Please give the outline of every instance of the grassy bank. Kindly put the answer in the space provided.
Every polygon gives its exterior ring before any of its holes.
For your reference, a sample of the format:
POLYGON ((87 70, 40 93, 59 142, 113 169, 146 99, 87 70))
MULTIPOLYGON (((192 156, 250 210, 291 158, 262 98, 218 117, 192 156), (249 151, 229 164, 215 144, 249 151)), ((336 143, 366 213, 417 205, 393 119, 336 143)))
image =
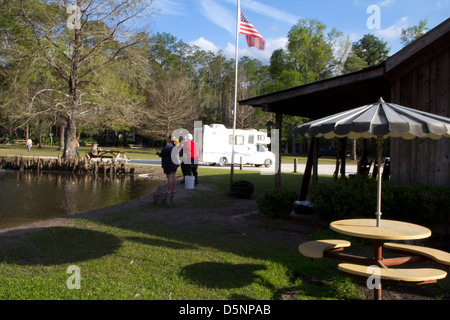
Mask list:
POLYGON ((127 228, 109 226, 105 223, 80 220, 70 226, 49 228, 32 234, 24 241, 2 251, 2 262, 0 266, 0 299, 156 299, 160 300, 199 299, 280 299, 291 292, 302 292, 301 299, 335 299, 338 295, 332 289, 332 285, 320 289, 296 277, 300 272, 305 279, 311 279, 328 274, 332 267, 328 268, 321 263, 314 267, 295 253, 283 247, 246 238, 237 232, 220 232, 208 230, 185 231, 171 228, 156 222, 143 226, 127 220, 127 228), (71 278, 66 269, 72 265, 79 267, 81 277, 80 290, 67 288, 67 281, 71 278))
MULTIPOLYGON (((31 231, 20 237, 15 232, 7 232, 0 236, 0 299, 7 300, 13 299, 134 300, 217 300, 240 299, 273 300, 286 299, 311 300, 358 299, 363 298, 354 282, 343 276, 337 269, 338 262, 324 259, 313 262, 298 253, 297 246, 268 240, 255 234, 246 233, 245 227, 239 224, 225 225, 208 219, 208 215, 217 207, 233 200, 227 193, 230 181, 229 170, 209 168, 200 168, 201 184, 213 185, 215 192, 196 189, 188 201, 166 205, 154 205, 148 200, 133 206, 118 206, 105 209, 101 217, 84 216, 69 220, 64 224, 31 231), (190 211, 200 215, 201 223, 192 227, 178 223, 171 223, 173 210, 189 217, 190 211), (77 284, 74 272, 67 269, 75 265, 80 273, 80 289, 69 289, 77 284)), ((263 176, 257 172, 235 171, 235 180, 247 180, 254 183, 256 196, 274 187, 274 176, 263 176)), ((301 174, 283 173, 281 179, 283 187, 297 190, 301 183, 301 174)), ((314 239, 322 239, 340 236, 328 231, 310 235, 314 239)), ((280 221, 266 222, 261 232, 275 231, 280 221)), ((353 240, 351 248, 367 245, 353 240)), ((370 245, 360 250, 368 253, 371 249, 370 245)), ((432 290, 437 290, 435 295, 439 297, 440 288, 435 286, 432 290)))
MULTIPOLYGON (((282 299, 288 296, 298 299, 331 299, 353 297, 354 286, 336 272, 335 263, 326 261, 312 264, 310 260, 299 255, 295 248, 247 235, 239 228, 205 224, 200 227, 186 228, 165 223, 163 219, 155 219, 146 211, 160 216, 168 213, 166 206, 143 205, 126 209, 108 208, 100 219, 80 218, 69 220, 62 226, 52 226, 28 233, 22 239, 10 231, 0 237, 0 299, 159 299, 163 300, 194 299, 282 299), (70 266, 78 266, 81 277, 81 289, 69 289, 66 282, 76 285, 73 272, 67 272, 70 266)), ((215 184, 225 195, 229 182, 229 171, 220 169, 201 169, 201 182, 215 184)), ((257 194, 273 186, 273 177, 251 172, 236 172, 236 179, 247 179, 257 183, 257 194)), ((217 200, 199 191, 191 200, 207 214, 206 208, 217 200)), ((300 174, 283 174, 282 181, 298 182, 300 174)), ((174 204, 175 209, 186 209, 185 204, 174 204)))

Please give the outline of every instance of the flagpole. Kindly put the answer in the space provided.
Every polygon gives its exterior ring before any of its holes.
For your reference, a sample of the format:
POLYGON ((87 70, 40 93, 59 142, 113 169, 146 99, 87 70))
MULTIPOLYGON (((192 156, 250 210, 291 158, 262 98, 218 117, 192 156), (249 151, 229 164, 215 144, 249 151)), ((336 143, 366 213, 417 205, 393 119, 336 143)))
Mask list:
POLYGON ((234 159, 235 141, 236 119, 237 99, 238 87, 238 56, 239 58, 238 51, 239 40, 240 26, 240 0, 238 0, 237 7, 237 18, 236 37, 235 60, 235 97, 233 113, 233 123, 232 146, 231 167, 231 171, 230 178, 231 184, 234 180, 234 159))

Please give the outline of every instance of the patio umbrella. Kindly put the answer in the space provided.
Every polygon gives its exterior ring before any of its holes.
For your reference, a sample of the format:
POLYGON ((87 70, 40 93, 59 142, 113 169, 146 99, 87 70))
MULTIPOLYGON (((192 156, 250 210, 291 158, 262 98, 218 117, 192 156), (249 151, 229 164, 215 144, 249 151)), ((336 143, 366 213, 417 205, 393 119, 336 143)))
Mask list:
MULTIPOLYGON (((390 103, 386 103, 381 97, 380 100, 376 103, 349 110, 301 125, 294 128, 292 132, 296 136, 300 135, 308 137, 323 137, 327 139, 340 138, 346 137, 354 140, 360 138, 376 138, 377 142, 378 163, 381 163, 383 140, 391 137, 409 140, 416 138, 429 138, 434 140, 438 140, 444 137, 450 138, 450 118, 448 118, 390 103)), ((377 226, 380 226, 381 212, 381 165, 378 166, 377 204, 376 216, 377 220, 377 226)))

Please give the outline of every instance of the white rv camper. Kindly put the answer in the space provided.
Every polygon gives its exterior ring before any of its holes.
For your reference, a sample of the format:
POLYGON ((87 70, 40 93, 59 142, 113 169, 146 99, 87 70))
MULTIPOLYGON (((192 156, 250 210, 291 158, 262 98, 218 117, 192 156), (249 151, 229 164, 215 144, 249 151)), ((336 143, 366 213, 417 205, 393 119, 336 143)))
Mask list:
MULTIPOLYGON (((232 163, 232 153, 233 129, 227 129, 223 124, 211 124, 202 126, 204 127, 194 129, 194 139, 201 147, 199 150, 199 161, 208 164, 218 164, 222 166, 232 163)), ((234 160, 235 164, 239 164, 242 156, 242 163, 258 166, 270 167, 275 164, 275 154, 267 150, 267 145, 270 144, 270 139, 266 132, 253 129, 249 130, 235 129, 235 137, 234 160)))

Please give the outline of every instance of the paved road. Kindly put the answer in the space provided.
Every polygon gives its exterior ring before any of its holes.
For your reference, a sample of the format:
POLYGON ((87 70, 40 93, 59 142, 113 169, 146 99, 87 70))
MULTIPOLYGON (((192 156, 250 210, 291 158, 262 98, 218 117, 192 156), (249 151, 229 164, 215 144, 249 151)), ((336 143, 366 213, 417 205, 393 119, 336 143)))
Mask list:
MULTIPOLYGON (((331 164, 323 164, 318 166, 318 171, 320 175, 333 175, 335 170, 335 165, 331 164)), ((130 164, 149 165, 160 166, 161 164, 160 160, 129 160, 128 163, 130 164)), ((281 169, 282 172, 294 172, 294 164, 282 164, 281 169)), ((357 170, 356 165, 346 165, 346 175, 351 174, 356 174, 357 170)), ((247 165, 244 165, 244 170, 255 171, 261 171, 261 170, 265 171, 270 172, 270 170, 247 165)), ((202 167, 207 167, 230 170, 230 166, 221 167, 219 166, 211 166, 203 164, 198 165, 202 167)), ((305 170, 305 164, 299 164, 297 167, 297 172, 303 173, 305 170)), ((235 170, 239 170, 239 165, 235 165, 235 170)))
MULTIPOLYGON (((335 165, 331 164, 322 164, 318 166, 319 175, 333 175, 335 170, 335 165)), ((144 165, 161 166, 161 161, 157 159, 155 160, 128 160, 127 163, 131 164, 144 165)), ((271 173, 270 168, 268 169, 246 165, 244 165, 244 170, 253 171, 264 171, 270 174, 271 173)), ((284 172, 294 172, 294 163, 290 164, 282 164, 281 171, 284 172)), ((352 174, 356 174, 357 169, 356 165, 346 165, 346 175, 352 174)), ((201 164, 198 166, 230 170, 230 166, 221 167, 219 166, 212 166, 205 164, 201 164)), ((299 164, 297 167, 297 172, 303 173, 305 170, 305 164, 299 164)), ((239 165, 235 165, 235 171, 239 170, 239 165)), ((57 158, 55 157, 40 157, 43 158, 57 158)), ((106 161, 110 159, 103 159, 106 161)))

